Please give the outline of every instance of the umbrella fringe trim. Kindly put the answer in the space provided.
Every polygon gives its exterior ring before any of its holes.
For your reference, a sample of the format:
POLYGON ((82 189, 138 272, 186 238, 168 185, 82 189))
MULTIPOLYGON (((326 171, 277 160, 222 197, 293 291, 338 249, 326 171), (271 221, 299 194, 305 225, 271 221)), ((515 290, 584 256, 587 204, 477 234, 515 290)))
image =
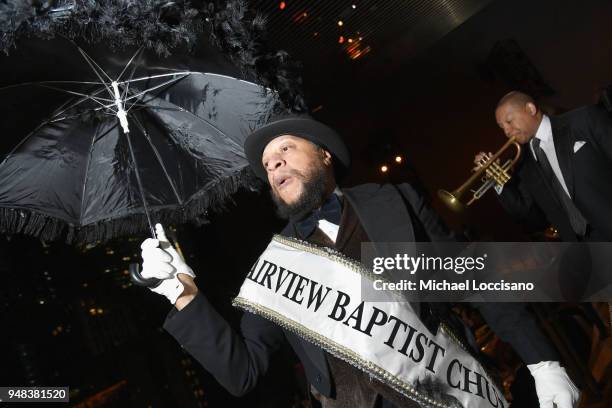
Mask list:
MULTIPOLYGON (((140 235, 149 231, 149 225, 145 214, 138 214, 110 220, 102 220, 90 225, 80 227, 54 217, 30 209, 0 208, 0 231, 4 234, 23 234, 37 237, 44 241, 54 241, 64 238, 66 243, 74 245, 85 245, 105 242, 113 238, 131 235, 140 235)), ((172 209, 164 209, 151 211, 151 220, 167 225, 191 222, 197 225, 202 225, 209 222, 209 212, 213 211, 217 212, 224 211, 229 203, 233 203, 231 196, 242 187, 248 186, 249 191, 259 191, 263 184, 253 173, 250 168, 246 167, 234 175, 219 181, 190 200, 182 208, 172 209)))

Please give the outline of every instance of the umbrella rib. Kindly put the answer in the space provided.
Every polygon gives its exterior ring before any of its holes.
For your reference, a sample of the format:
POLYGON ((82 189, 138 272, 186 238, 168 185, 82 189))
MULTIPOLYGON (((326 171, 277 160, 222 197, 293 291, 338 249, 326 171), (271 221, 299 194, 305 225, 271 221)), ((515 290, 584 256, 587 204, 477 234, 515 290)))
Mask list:
POLYGON ((127 140, 131 158, 134 165, 134 169, 137 183, 143 206, 152 237, 155 238, 156 236, 152 221, 151 222, 150 212, 145 196, 141 178, 136 158, 133 149, 129 132, 123 132, 127 140))
POLYGON ((37 82, 27 82, 0 87, 0 91, 22 86, 27 86, 47 84, 69 84, 92 85, 104 85, 100 82, 86 81, 39 81, 37 82))
POLYGON ((146 130, 138 118, 134 115, 132 115, 132 119, 140 130, 142 132, 154 153, 155 156, 163 171, 166 178, 172 189, 179 204, 179 205, 183 205, 183 201, 178 193, 178 192, 174 183, 170 177, 168 172, 161 158, 157 149, 153 144, 146 130))
POLYGON ((77 46, 77 48, 84 58, 90 67, 94 72, 99 79, 104 85, 109 94, 112 98, 114 98, 114 94, 97 70, 96 67, 107 77, 110 82, 112 82, 112 80, 101 67, 99 67, 97 63, 87 55, 84 50, 77 46))
MULTIPOLYGON (((80 117, 84 114, 88 112, 89 111, 83 111, 79 113, 74 115, 68 115, 60 117, 56 119, 51 119, 43 123, 45 124, 49 124, 59 122, 67 119, 71 119, 80 117)), ((102 114, 113 117, 116 117, 116 115, 113 111, 112 115, 111 113, 103 112, 102 114)), ((96 110, 90 110, 93 111, 98 111, 96 110)))
MULTIPOLYGON (((167 85, 167 86, 166 90, 170 88, 189 76, 190 75, 185 75, 183 76, 175 79, 171 81, 167 81, 166 83, 160 85, 160 87, 163 87, 167 85)), ((158 94, 152 94, 149 99, 141 98, 132 103, 127 110, 129 112, 135 104, 137 104, 139 100, 144 104, 153 99, 158 98, 158 94)), ((147 93, 148 92, 152 91, 156 88, 155 87, 144 90, 143 92, 147 93)))
POLYGON ((90 95, 64 89, 47 85, 39 84, 38 86, 58 91, 67 93, 72 95, 81 96, 89 99, 96 102, 101 106, 105 106, 100 100, 105 102, 109 102, 114 101, 106 98, 94 97, 90 95))
POLYGON ((82 224, 84 207, 85 199, 85 195, 88 177, 88 175, 91 159, 93 152, 94 145, 97 138, 98 132, 99 134, 100 125, 98 125, 95 132, 93 134, 90 147, 84 174, 81 201, 80 211, 79 216, 79 223, 82 224))
MULTIPOLYGON (((151 88, 146 89, 123 100, 122 102, 125 102, 132 99, 137 98, 144 94, 151 91, 171 84, 183 79, 189 75, 185 75, 180 78, 176 78, 172 80, 170 80, 158 85, 151 88)), ((99 110, 103 108, 107 108, 107 109, 114 105, 114 103, 112 104, 104 105, 101 107, 93 110, 95 111, 99 110)), ((131 105, 126 111, 126 113, 130 111, 131 105)))
MULTIPOLYGON (((128 94, 130 82, 129 81, 125 83, 125 86, 123 94, 121 98, 122 98, 123 101, 128 94)), ((130 80, 132 80, 134 76, 137 66, 135 64, 132 68, 132 70, 130 76, 130 80)), ((127 66, 126 67, 127 69, 127 66)), ((119 86, 119 83, 118 84, 119 86)))
POLYGON ((141 46, 133 55, 117 78, 115 82, 119 82, 122 76, 133 61, 139 53, 143 50, 143 46, 141 46))
POLYGON ((97 137, 97 139, 93 142, 96 142, 101 139, 112 131, 116 128, 117 128, 118 124, 115 120, 115 123, 106 131, 97 137))
POLYGON ((185 111, 183 110, 185 109, 181 108, 161 107, 148 105, 144 103, 135 103, 129 106, 135 106, 139 108, 144 108, 157 109, 173 111, 185 111))
POLYGON ((123 102, 127 102, 127 101, 138 97, 144 94, 154 90, 168 85, 183 79, 187 77, 189 75, 184 75, 184 76, 167 81, 163 83, 150 88, 144 90, 125 99, 123 102))
POLYGON ((188 71, 179 71, 179 72, 164 74, 160 74, 132 79, 124 81, 118 81, 119 84, 121 84, 133 82, 145 81, 146 80, 159 78, 163 77, 181 75, 188 76, 192 74, 194 74, 194 72, 188 71))
MULTIPOLYGON (((78 100, 73 104, 58 112, 50 119, 52 119, 75 107, 80 104, 89 99, 90 98, 85 97, 78 100)), ((103 87, 93 92, 92 96, 99 93, 103 91, 103 87)), ((64 106, 68 103, 67 102, 63 104, 64 106)))

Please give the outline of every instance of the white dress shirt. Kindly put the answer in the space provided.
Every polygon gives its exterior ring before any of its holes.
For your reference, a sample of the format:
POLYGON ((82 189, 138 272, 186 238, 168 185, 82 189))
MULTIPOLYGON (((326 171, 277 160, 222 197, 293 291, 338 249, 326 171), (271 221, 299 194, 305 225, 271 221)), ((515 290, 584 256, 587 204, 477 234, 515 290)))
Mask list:
POLYGON ((324 233, 335 243, 336 241, 339 229, 339 226, 324 219, 322 219, 318 221, 318 228, 324 233))
MULTIPOLYGON (((324 219, 318 220, 318 228, 330 238, 334 243, 336 242, 339 229, 339 226, 324 219)), ((337 186, 333 192, 340 198, 344 195, 337 186)))

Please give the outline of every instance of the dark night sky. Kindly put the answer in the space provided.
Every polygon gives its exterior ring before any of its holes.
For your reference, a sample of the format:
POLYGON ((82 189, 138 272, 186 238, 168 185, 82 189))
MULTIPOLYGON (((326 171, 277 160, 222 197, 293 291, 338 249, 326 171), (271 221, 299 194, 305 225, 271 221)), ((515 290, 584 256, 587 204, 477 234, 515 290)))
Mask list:
MULTIPOLYGON (((438 188, 453 189, 468 178, 474 153, 483 150, 496 151, 506 140, 494 121, 493 112, 497 99, 514 88, 504 80, 483 75, 483 66, 494 44, 499 40, 514 39, 544 80, 556 92, 552 96, 540 98, 540 102, 562 111, 597 102, 600 89, 612 83, 612 4, 602 0, 593 0, 581 2, 545 0, 534 2, 526 0, 496 0, 425 50, 410 59, 402 58, 402 48, 413 39, 400 37, 378 52, 374 51, 364 63, 333 70, 329 75, 337 87, 319 86, 328 83, 317 62, 305 62, 305 78, 314 106, 321 104, 325 107, 317 115, 323 120, 336 125, 348 142, 354 154, 353 176, 347 181, 352 185, 367 180, 380 180, 377 163, 370 162, 376 153, 372 148, 380 139, 390 139, 414 166, 428 191, 434 196, 438 188)), ((435 197, 433 202, 450 224, 458 227, 466 222, 500 241, 519 238, 516 225, 508 220, 493 197, 485 197, 476 209, 459 218, 446 210, 435 197)))

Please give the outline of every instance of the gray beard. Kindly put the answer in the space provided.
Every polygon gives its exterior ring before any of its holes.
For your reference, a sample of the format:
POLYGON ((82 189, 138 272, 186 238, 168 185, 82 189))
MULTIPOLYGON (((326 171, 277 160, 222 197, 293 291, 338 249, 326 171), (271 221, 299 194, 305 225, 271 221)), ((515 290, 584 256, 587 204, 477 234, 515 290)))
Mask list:
POLYGON ((322 205, 326 189, 326 175, 324 167, 316 167, 308 176, 303 186, 303 192, 294 203, 290 204, 285 203, 281 198, 277 196, 273 189, 271 195, 276 207, 276 212, 279 217, 286 220, 290 219, 299 220, 303 219, 311 212, 322 205))

